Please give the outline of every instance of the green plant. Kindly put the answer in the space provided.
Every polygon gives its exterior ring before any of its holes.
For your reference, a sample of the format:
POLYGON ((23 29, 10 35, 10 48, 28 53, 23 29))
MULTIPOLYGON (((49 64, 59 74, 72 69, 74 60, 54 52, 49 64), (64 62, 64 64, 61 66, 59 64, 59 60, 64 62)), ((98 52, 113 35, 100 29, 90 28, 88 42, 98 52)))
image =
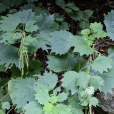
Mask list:
MULTIPOLYGON (((114 75, 114 54, 111 50, 108 56, 99 56, 99 52, 96 51, 94 47, 94 43, 97 42, 97 39, 106 37, 108 33, 109 37, 110 35, 110 27, 107 18, 112 15, 113 11, 107 15, 105 19, 105 23, 107 28, 107 33, 103 31, 103 27, 101 23, 91 23, 89 27, 80 31, 81 35, 74 35, 70 32, 68 32, 69 28, 68 23, 64 21, 64 16, 57 14, 52 15, 46 10, 39 8, 34 9, 34 12, 26 6, 28 8, 23 11, 21 7, 20 10, 22 10, 12 14, 8 14, 7 16, 2 16, 2 20, 0 20, 0 61, 0 71, 5 72, 8 68, 12 73, 11 78, 8 82, 8 89, 5 83, 1 84, 0 97, 0 113, 3 114, 11 107, 15 107, 18 113, 23 114, 23 113, 28 114, 83 114, 83 109, 85 109, 86 114, 88 110, 90 114, 92 114, 92 107, 98 105, 98 99, 94 95, 95 91, 98 89, 106 94, 109 92, 111 93, 114 86, 113 80, 114 78, 113 73, 114 75), (36 56, 37 52, 40 48, 48 53, 46 56, 48 60, 45 62, 49 65, 45 69, 41 67, 41 61, 37 60, 31 60, 36 56), (61 73, 63 77, 60 81, 58 78, 61 73), (4 97, 3 90, 4 92, 4 87, 7 93, 4 97), (84 58, 85 53, 88 57, 88 59, 84 58), (58 88, 57 84, 62 82, 62 83, 58 88), (42 70, 46 71, 41 75, 42 70), (8 103, 11 101, 12 102, 12 106, 8 103), (7 97, 7 100, 3 99, 7 97), (62 90, 62 86, 64 89, 62 90)), ((56 4, 63 8, 72 18, 71 13, 77 13, 81 12, 73 3, 69 3, 65 4, 63 0, 61 6, 59 0, 57 0, 56 4)), ((74 18, 78 21, 78 16, 74 18)), ((3 78, 0 81, 3 82, 3 78)), ((87 13, 87 9, 85 12, 87 13)), ((91 15, 87 16, 90 17, 91 15)), ((113 28, 113 21, 112 26, 113 28)))

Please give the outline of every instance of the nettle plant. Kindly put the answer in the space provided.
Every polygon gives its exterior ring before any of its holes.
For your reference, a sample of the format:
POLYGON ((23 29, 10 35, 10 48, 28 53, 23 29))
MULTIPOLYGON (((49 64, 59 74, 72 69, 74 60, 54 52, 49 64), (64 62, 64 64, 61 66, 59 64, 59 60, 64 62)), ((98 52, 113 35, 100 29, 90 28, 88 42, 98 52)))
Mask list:
POLYGON ((5 70, 9 69, 12 73, 12 77, 8 83, 8 93, 4 96, 1 90, 0 93, 0 109, 0 113, 5 114, 6 108, 7 110, 11 107, 9 103, 11 101, 13 105, 11 106, 16 108, 18 113, 23 114, 59 114, 83 114, 84 108, 86 114, 89 109, 89 113, 92 114, 92 107, 98 105, 98 99, 94 96, 95 90, 100 90, 106 94, 109 92, 111 93, 114 86, 113 80, 114 78, 114 53, 110 52, 108 56, 99 56, 99 52, 96 51, 94 45, 96 39, 102 38, 108 35, 112 39, 113 30, 112 32, 113 24, 111 17, 114 13, 112 10, 105 18, 104 22, 107 29, 107 33, 103 31, 103 27, 101 23, 91 23, 89 29, 85 29, 81 31, 81 35, 74 35, 70 32, 68 32, 68 26, 63 26, 63 24, 68 25, 63 22, 59 23, 56 19, 56 14, 51 15, 51 14, 45 12, 45 10, 37 9, 35 13, 30 9, 11 14, 6 15, 8 16, 2 16, 3 20, 0 20, 0 48, 1 46, 0 55, 0 62, 1 68, 5 70), (47 62, 48 66, 47 67, 49 72, 42 68, 40 60, 31 60, 30 57, 36 53, 36 52, 40 47, 43 50, 47 51, 48 55, 47 56, 48 60, 47 62), (58 80, 58 76, 61 72, 63 76, 62 80, 58 80), (62 82, 61 86, 57 87, 56 84, 61 81, 62 82), (41 70, 45 70, 45 74, 41 75, 41 70), (85 59, 83 55, 87 55, 89 59, 85 59), (64 87, 64 91, 61 91, 61 87, 64 87), (86 37, 86 39, 83 38, 86 37))

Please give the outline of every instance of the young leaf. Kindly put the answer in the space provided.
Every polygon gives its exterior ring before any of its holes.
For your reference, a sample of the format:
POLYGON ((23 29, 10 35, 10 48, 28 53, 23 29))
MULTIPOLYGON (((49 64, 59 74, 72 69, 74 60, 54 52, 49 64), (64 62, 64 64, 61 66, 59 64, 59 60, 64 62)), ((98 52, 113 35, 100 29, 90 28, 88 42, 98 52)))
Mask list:
POLYGON ((10 94, 13 104, 17 104, 17 106, 15 107, 20 108, 21 108, 27 104, 27 102, 30 102, 35 100, 34 94, 35 94, 34 90, 33 89, 34 79, 30 78, 27 78, 23 79, 17 79, 19 80, 14 79, 9 81, 8 86, 9 86, 8 89, 10 93, 10 94))
POLYGON ((74 55, 69 53, 68 53, 64 55, 59 56, 61 55, 50 54, 48 57, 48 60, 50 60, 46 63, 48 64, 48 68, 49 68, 54 71, 57 72, 65 71, 69 71, 73 69, 75 66, 77 62, 76 58, 74 58, 74 55))
POLYGON ((43 108, 40 104, 35 101, 33 101, 28 103, 23 107, 23 111, 25 111, 25 114, 43 114, 43 108))
POLYGON ((47 111, 51 111, 53 107, 54 106, 50 103, 46 103, 43 108, 43 110, 47 111))
POLYGON ((49 100, 52 104, 56 103, 58 101, 58 97, 56 96, 51 96, 49 100))
POLYGON ((69 71, 65 73, 64 76, 61 81, 63 82, 62 85, 62 86, 66 88, 66 92, 67 91, 71 90, 72 95, 78 92, 78 88, 76 86, 76 81, 78 77, 78 73, 73 71, 69 71))
POLYGON ((47 88, 48 91, 52 90, 55 86, 58 80, 57 76, 56 75, 51 73, 52 72, 49 73, 45 72, 44 76, 38 78, 41 78, 37 80, 39 81, 35 82, 34 89, 35 90, 37 90, 41 88, 47 88))
POLYGON ((112 60, 108 57, 102 56, 100 56, 96 58, 93 62, 91 66, 93 70, 94 69, 96 71, 100 71, 98 72, 103 73, 103 71, 109 71, 106 69, 111 68, 112 68, 112 64, 111 66, 112 62, 112 60))
POLYGON ((85 89, 88 85, 90 81, 91 77, 88 73, 84 72, 80 72, 78 75, 78 77, 76 85, 80 87, 81 89, 85 89))
POLYGON ((35 96, 35 99, 39 101, 37 102, 43 105, 47 103, 48 101, 49 103, 50 96, 49 98, 48 90, 43 88, 42 90, 42 88, 34 91, 36 92, 35 96))
POLYGON ((113 69, 109 70, 109 71, 110 72, 104 73, 100 76, 104 81, 104 85, 101 86, 100 90, 104 92, 105 94, 109 93, 113 93, 112 90, 112 89, 114 86, 114 81, 113 83, 114 77, 114 70, 113 69))

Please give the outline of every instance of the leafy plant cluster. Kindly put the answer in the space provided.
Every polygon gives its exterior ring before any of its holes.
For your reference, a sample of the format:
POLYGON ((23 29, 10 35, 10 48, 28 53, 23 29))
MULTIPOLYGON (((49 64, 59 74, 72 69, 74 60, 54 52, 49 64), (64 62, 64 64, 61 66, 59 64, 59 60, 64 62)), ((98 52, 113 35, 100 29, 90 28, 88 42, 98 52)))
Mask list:
MULTIPOLYGON (((84 108, 86 114, 89 109, 89 113, 92 114, 92 107, 98 105, 99 101, 94 95, 96 90, 100 90, 106 94, 109 92, 111 93, 114 86, 113 79, 114 81, 114 55, 113 48, 110 48, 108 56, 104 56, 95 50, 94 44, 99 38, 103 38, 109 36, 113 41, 113 25, 114 11, 109 12, 104 21, 107 31, 103 31, 103 24, 95 22, 90 24, 88 29, 88 27, 80 31, 81 35, 74 35, 68 31, 69 29, 68 23, 64 21, 63 15, 55 14, 51 15, 47 10, 41 8, 31 9, 23 9, 24 7, 19 11, 12 14, 7 14, 6 16, 2 16, 0 22, 0 71, 4 72, 8 69, 12 72, 10 80, 6 84, 6 80, 3 78, 0 79, 1 84, 0 97, 0 114, 5 114, 6 111, 15 107, 16 111, 21 114, 25 113, 26 114, 83 114, 84 108), (48 58, 47 63, 48 65, 45 70, 41 65, 41 61, 37 60, 31 59, 31 55, 35 57, 37 50, 40 48, 48 53, 47 58, 48 58), (63 77, 61 80, 58 80, 58 76, 62 73, 63 77), (89 59, 85 59, 83 55, 87 55, 89 59), (62 83, 58 88, 57 84, 62 82, 62 83), (42 76, 41 71, 46 71, 42 76), (4 88, 7 93, 4 96, 4 88), (64 91, 60 90, 64 86, 64 91)), ((83 19, 87 19, 91 16, 92 12, 88 10, 83 12, 78 9, 73 3, 69 3, 65 4, 64 0, 57 0, 56 3, 58 5, 68 13, 68 15, 76 21, 81 21, 78 23, 82 23, 83 19), (84 15, 80 17, 80 15, 84 15)), ((19 2, 21 3, 21 1, 16 1, 16 5, 19 2)), ((32 3, 32 0, 28 1, 32 3)), ((14 4, 15 2, 9 2, 14 4)))

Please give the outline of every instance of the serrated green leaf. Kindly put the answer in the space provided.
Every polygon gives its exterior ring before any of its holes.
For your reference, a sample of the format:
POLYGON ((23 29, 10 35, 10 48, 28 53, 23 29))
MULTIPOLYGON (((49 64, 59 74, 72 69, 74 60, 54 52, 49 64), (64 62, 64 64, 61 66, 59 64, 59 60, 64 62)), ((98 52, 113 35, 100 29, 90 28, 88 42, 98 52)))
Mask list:
POLYGON ((37 17, 37 21, 36 25, 40 27, 39 28, 40 33, 47 33, 54 32, 54 31, 59 29, 59 27, 58 22, 57 24, 54 20, 54 15, 45 15, 45 16, 41 14, 37 17))
POLYGON ((73 54, 68 53, 64 55, 59 56, 61 55, 50 54, 48 57, 48 60, 47 65, 48 63, 48 68, 49 68, 54 71, 57 72, 65 71, 69 71, 73 69, 74 69, 75 66, 77 62, 77 58, 75 58, 73 54))
POLYGON ((103 25, 100 23, 95 22, 90 24, 90 28, 95 32, 98 32, 100 29, 100 32, 103 28, 103 25))
POLYGON ((90 30, 88 29, 85 29, 81 30, 81 35, 82 33, 84 37, 88 37, 89 33, 90 35, 90 30))
POLYGON ((69 13, 73 11, 69 8, 65 8, 64 10, 69 13))
POLYGON ((47 103, 48 101, 49 103, 50 96, 49 98, 48 90, 43 88, 35 90, 36 94, 35 95, 35 99, 39 101, 37 102, 43 105, 47 103))
POLYGON ((89 100, 91 100, 91 104, 96 107, 96 104, 97 106, 99 102, 97 98, 93 97, 89 100))
POLYGON ((64 76, 61 81, 63 82, 62 85, 62 86, 66 88, 67 91, 71 90, 72 95, 78 92, 78 88, 76 86, 76 81, 78 77, 78 73, 73 71, 69 71, 67 72, 62 76, 64 76))
POLYGON ((84 12, 87 19, 88 19, 92 16, 93 12, 92 10, 85 10, 84 12))
POLYGON ((57 75, 50 73, 52 72, 48 73, 46 72, 45 71, 44 76, 40 77, 41 78, 37 80, 39 81, 35 82, 34 89, 37 90, 41 88, 47 88, 48 91, 52 90, 55 86, 58 80, 57 75))
POLYGON ((59 55, 67 53, 71 47, 75 47, 74 50, 74 52, 79 52, 81 56, 82 55, 84 54, 88 55, 93 53, 93 51, 88 44, 87 41, 82 38, 83 37, 77 36, 73 36, 70 32, 64 31, 60 30, 62 31, 57 31, 53 33, 49 34, 51 35, 51 39, 48 39, 49 42, 50 40, 51 46, 52 51, 51 49, 51 51, 56 53, 57 54, 61 54, 59 55))
POLYGON ((90 95, 94 94, 94 87, 92 86, 88 87, 87 87, 85 91, 88 92, 86 93, 90 95))
POLYGON ((68 104, 71 108, 71 110, 72 114, 83 114, 81 106, 76 102, 76 95, 71 96, 68 100, 68 104))
MULTIPOLYGON (((25 65, 24 69, 24 73, 23 77, 30 77, 36 74, 41 72, 42 70, 43 72, 43 67, 42 69, 41 64, 39 60, 32 60, 28 62, 29 66, 28 65, 28 70, 26 64, 25 65)), ((20 77, 21 76, 21 72, 19 68, 18 68, 14 65, 13 65, 10 71, 12 72, 11 76, 13 77, 17 76, 15 77, 20 77)))
POLYGON ((93 62, 91 66, 93 70, 94 69, 96 71, 100 71, 98 72, 103 73, 103 71, 107 71, 105 72, 109 71, 106 69, 111 68, 112 68, 112 64, 111 66, 112 62, 112 60, 108 57, 102 56, 100 56, 96 58, 93 62))
POLYGON ((84 100, 81 102, 82 107, 83 106, 87 106, 88 105, 88 101, 84 100))
POLYGON ((101 86, 100 91, 102 91, 106 94, 109 93, 113 93, 112 90, 112 89, 114 86, 114 81, 113 83, 114 77, 114 70, 113 69, 109 70, 109 72, 105 73, 104 73, 100 76, 104 81, 104 85, 101 86))
POLYGON ((30 36, 32 35, 30 35, 26 37, 24 43, 24 45, 28 46, 29 45, 31 44, 29 43, 36 42, 36 38, 32 37, 30 36))
POLYGON ((74 42, 74 38, 72 37, 74 37, 70 32, 64 31, 60 30, 62 31, 57 31, 50 34, 51 35, 51 39, 48 39, 49 42, 50 40, 51 46, 51 50, 52 48, 51 52, 55 52, 57 54, 61 54, 59 55, 67 53, 71 47, 72 46, 72 42, 74 42))
POLYGON ((62 104, 57 104, 59 105, 56 105, 53 109, 50 114, 73 114, 71 112, 71 108, 67 106, 62 104))
POLYGON ((53 107, 54 106, 50 103, 46 103, 43 108, 43 110, 47 111, 51 111, 53 107))
POLYGON ((56 101, 61 102, 67 99, 68 95, 67 93, 59 93, 59 95, 57 95, 58 100, 56 101))
POLYGON ((13 46, 6 46, 1 50, 0 51, 0 58, 1 62, 0 60, 0 65, 6 64, 4 66, 7 68, 5 69, 11 68, 14 63, 16 66, 17 67, 19 67, 19 61, 18 63, 19 59, 18 52, 18 48, 13 46))
POLYGON ((13 104, 17 104, 16 108, 17 106, 17 108, 21 108, 27 104, 27 102, 35 101, 34 93, 35 95, 35 93, 33 89, 34 79, 30 78, 24 78, 26 79, 21 79, 15 80, 17 79, 13 80, 15 79, 9 81, 8 85, 8 89, 10 92, 10 94, 13 104))
POLYGON ((58 101, 58 97, 56 96, 51 96, 49 100, 52 104, 56 103, 58 101))
POLYGON ((104 83, 103 79, 99 76, 92 76, 90 82, 90 86, 92 86, 96 89, 100 89, 101 85, 105 84, 104 83))
POLYGON ((63 0, 56 0, 56 4, 59 6, 64 7, 65 5, 65 1, 63 0))
POLYGON ((36 31, 40 28, 36 25, 34 25, 36 21, 28 21, 26 24, 25 29, 27 32, 30 32, 36 31))
POLYGON ((9 110, 10 108, 10 103, 8 102, 3 102, 2 105, 2 109, 6 109, 9 110))
POLYGON ((83 15, 83 11, 80 11, 76 12, 71 12, 67 14, 74 20, 77 21, 77 20, 80 21, 83 17, 84 13, 83 15))
POLYGON ((22 0, 16 1, 14 0, 7 0, 6 4, 12 6, 16 5, 15 6, 21 5, 20 4, 24 1, 22 0))
POLYGON ((12 34, 11 32, 6 32, 8 33, 4 33, 1 37, 2 38, 0 42, 6 44, 10 44, 8 43, 13 44, 19 39, 21 39, 22 35, 22 34, 17 32, 17 33, 12 34), (11 36, 12 36, 12 37, 11 38, 11 36))
POLYGON ((76 36, 75 38, 75 42, 74 40, 73 44, 75 47, 73 52, 79 52, 81 56, 82 55, 84 54, 88 55, 93 53, 93 51, 91 47, 90 47, 85 39, 79 36, 76 36))
POLYGON ((113 35, 114 37, 114 31, 113 33, 114 29, 114 10, 110 10, 112 11, 107 13, 109 14, 105 17, 104 23, 106 27, 108 37, 109 36, 113 41, 114 39, 113 35))
POLYGON ((1 22, 0 27, 0 31, 4 30, 3 31, 11 32, 15 30, 19 23, 21 23, 21 21, 19 17, 12 15, 7 16, 9 17, 5 17, 4 15, 3 19, 5 20, 0 20, 0 24, 1 22))
POLYGON ((35 5, 31 3, 28 4, 20 7, 21 12, 22 10, 26 10, 30 9, 35 10, 35 5))
POLYGON ((31 101, 33 102, 30 102, 23 107, 23 111, 25 111, 25 114, 43 114, 43 108, 40 104, 35 101, 31 101))
POLYGON ((66 22, 62 22, 60 26, 60 30, 69 30, 70 25, 66 22))
POLYGON ((0 3, 0 13, 3 13, 5 11, 7 11, 5 10, 10 8, 5 2, 1 2, 3 3, 0 3))
POLYGON ((15 16, 20 18, 21 19, 21 23, 24 24, 25 24, 29 21, 36 21, 35 18, 35 13, 31 11, 33 10, 29 9, 28 10, 18 11, 17 13, 13 14, 15 16))
POLYGON ((114 54, 114 46, 112 46, 108 49, 108 53, 109 57, 113 52, 114 54))
POLYGON ((58 97, 57 95, 58 100, 56 101, 61 102, 67 99, 68 95, 68 93, 67 93, 61 92, 63 93, 59 93, 58 97))
POLYGON ((91 77, 88 73, 84 72, 80 72, 78 75, 78 77, 76 85, 80 87, 80 89, 85 89, 88 85, 90 81, 91 77))

